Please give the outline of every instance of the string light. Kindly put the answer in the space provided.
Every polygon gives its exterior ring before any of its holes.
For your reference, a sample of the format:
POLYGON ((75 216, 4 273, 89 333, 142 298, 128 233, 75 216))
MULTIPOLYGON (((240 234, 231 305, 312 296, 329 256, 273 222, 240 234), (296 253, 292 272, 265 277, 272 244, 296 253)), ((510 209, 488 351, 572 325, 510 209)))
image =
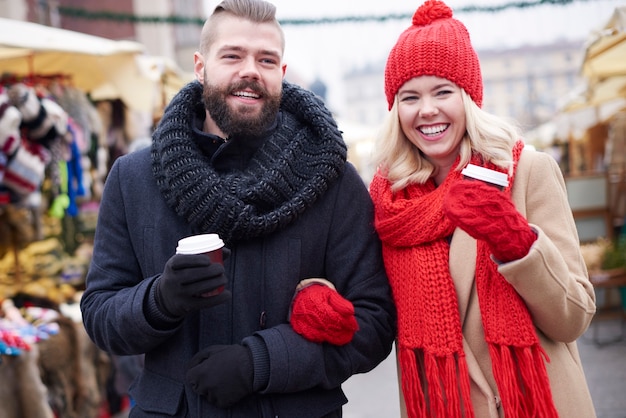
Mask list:
MULTIPOLYGON (((167 16, 140 16, 132 14, 101 10, 95 11, 75 7, 59 6, 58 10, 59 14, 64 16, 92 20, 106 20, 119 22, 142 23, 162 23, 182 25, 188 24, 202 26, 206 18, 196 17, 189 17, 173 15, 167 16)), ((412 13, 398 14, 360 16, 348 16, 313 18, 297 18, 281 19, 280 23, 284 26, 291 25, 295 26, 348 23, 383 22, 395 20, 406 20, 412 18, 412 13)), ((578 2, 588 2, 594 0, 534 0, 532 1, 513 1, 495 5, 469 5, 453 9, 455 14, 470 13, 496 13, 511 9, 525 9, 547 5, 563 6, 578 2)))

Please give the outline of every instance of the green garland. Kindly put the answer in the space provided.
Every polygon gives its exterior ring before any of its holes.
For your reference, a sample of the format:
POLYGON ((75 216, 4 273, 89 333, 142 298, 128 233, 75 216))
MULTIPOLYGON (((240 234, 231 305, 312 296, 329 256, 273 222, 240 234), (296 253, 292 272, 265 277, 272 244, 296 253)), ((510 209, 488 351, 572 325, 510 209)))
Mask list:
MULTIPOLYGON (((132 14, 115 12, 102 10, 94 11, 73 7, 59 6, 58 11, 61 15, 75 18, 93 20, 104 20, 120 22, 141 23, 162 23, 182 25, 191 24, 200 26, 204 24, 205 18, 177 16, 139 16, 132 14)), ((282 25, 312 25, 346 23, 381 22, 393 20, 406 20, 412 18, 412 14, 394 14, 375 16, 349 16, 305 19, 303 18, 283 19, 279 20, 282 25)), ((575 2, 587 2, 593 0, 535 0, 531 1, 523 1, 509 2, 498 5, 488 5, 484 6, 470 5, 454 9, 455 14, 470 13, 495 13, 510 9, 524 9, 546 5, 553 5, 562 6, 571 4, 575 2)))

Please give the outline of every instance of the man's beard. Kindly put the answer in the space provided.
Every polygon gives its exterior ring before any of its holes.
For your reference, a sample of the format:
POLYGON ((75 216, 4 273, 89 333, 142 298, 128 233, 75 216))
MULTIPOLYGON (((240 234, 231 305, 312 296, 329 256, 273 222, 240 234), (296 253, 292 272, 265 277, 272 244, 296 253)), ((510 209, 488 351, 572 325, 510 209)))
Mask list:
POLYGON ((268 129, 276 117, 280 107, 281 93, 272 94, 256 82, 244 80, 234 84, 221 88, 210 83, 205 76, 203 88, 203 100, 206 109, 217 126, 227 137, 236 136, 258 136, 268 129), (234 108, 229 107, 226 99, 233 91, 240 91, 248 88, 264 99, 260 114, 256 117, 253 113, 257 109, 242 104, 234 108))

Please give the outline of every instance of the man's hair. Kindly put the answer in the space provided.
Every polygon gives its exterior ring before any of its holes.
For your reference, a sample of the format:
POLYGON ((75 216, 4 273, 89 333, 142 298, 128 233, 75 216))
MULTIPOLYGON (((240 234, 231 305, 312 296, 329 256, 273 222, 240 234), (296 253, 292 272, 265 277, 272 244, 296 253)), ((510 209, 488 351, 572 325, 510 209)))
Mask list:
POLYGON ((257 23, 271 23, 276 25, 280 32, 282 41, 282 48, 284 52, 285 40, 283 31, 276 17, 276 6, 264 0, 224 0, 215 7, 213 12, 206 21, 203 27, 200 40, 199 51, 203 55, 207 53, 211 45, 215 41, 217 34, 216 26, 222 18, 229 15, 245 19, 257 23))

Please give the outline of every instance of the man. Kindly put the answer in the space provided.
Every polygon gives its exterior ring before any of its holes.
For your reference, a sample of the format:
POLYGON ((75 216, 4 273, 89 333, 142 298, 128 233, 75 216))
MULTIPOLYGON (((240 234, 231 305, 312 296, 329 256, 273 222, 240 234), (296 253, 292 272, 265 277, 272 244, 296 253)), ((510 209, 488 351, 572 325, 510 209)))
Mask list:
POLYGON ((216 7, 203 29, 199 52, 194 55, 196 81, 189 84, 172 100, 154 134, 152 147, 120 157, 109 172, 100 210, 92 260, 81 305, 86 330, 100 348, 117 355, 145 354, 145 368, 129 389, 134 405, 130 417, 340 417, 342 405, 347 402, 340 385, 353 374, 367 372, 380 363, 390 352, 395 333, 395 313, 380 253, 380 243, 372 225, 373 208, 365 186, 346 158, 346 148, 332 116, 317 96, 283 80, 287 66, 283 63, 284 38, 272 4, 259 0, 226 0, 216 7), (199 233, 217 233, 227 245, 224 266, 211 262, 207 256, 174 254, 178 239, 199 233))

